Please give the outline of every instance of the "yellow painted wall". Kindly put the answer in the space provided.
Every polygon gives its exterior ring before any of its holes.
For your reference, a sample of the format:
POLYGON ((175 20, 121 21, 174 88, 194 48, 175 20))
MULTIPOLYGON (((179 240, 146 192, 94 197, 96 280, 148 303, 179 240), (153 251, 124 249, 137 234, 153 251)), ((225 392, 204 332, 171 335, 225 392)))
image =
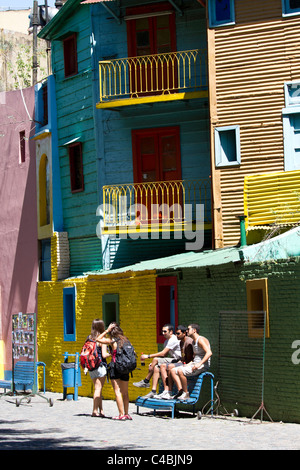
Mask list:
MULTIPOLYGON (((117 279, 115 275, 90 276, 83 278, 76 278, 63 281, 39 282, 38 287, 38 359, 46 363, 46 389, 58 393, 63 392, 61 366, 64 351, 73 354, 79 352, 87 336, 90 332, 93 319, 102 317, 102 294, 119 294, 119 312, 120 324, 125 334, 130 339, 139 357, 142 352, 147 353, 157 351, 156 334, 156 277, 152 271, 147 275, 140 273, 120 275, 117 279), (63 288, 72 286, 76 284, 77 293, 76 304, 76 342, 65 342, 63 338, 63 288)), ((147 372, 147 367, 143 367, 143 370, 135 370, 130 381, 129 390, 130 400, 134 400, 140 393, 140 389, 133 387, 131 382, 143 379, 147 372)), ((78 388, 80 396, 92 396, 93 390, 89 373, 86 377, 81 369, 82 386, 78 388)), ((110 381, 104 385, 103 396, 106 399, 115 399, 110 381)), ((138 367, 140 367, 140 362, 138 357, 138 367)), ((73 389, 69 389, 71 394, 73 389)))

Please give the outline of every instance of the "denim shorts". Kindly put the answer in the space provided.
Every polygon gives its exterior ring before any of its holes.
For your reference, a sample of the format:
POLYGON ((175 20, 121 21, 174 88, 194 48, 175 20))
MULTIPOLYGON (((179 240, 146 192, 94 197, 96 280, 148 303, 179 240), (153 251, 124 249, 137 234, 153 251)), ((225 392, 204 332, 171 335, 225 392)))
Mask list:
POLYGON ((107 372, 107 370, 106 368, 102 363, 98 368, 92 371, 89 371, 89 374, 92 379, 100 378, 105 376, 107 372))

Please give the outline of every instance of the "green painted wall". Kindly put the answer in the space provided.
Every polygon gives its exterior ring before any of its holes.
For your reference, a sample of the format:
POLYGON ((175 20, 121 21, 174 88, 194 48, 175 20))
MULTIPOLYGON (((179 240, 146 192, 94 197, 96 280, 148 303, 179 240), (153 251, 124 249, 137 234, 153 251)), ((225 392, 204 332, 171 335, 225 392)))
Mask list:
MULTIPOLYGON (((222 375, 233 382, 240 385, 247 372, 243 369, 239 373, 237 369, 219 373, 219 312, 223 310, 236 310, 245 311, 247 307, 246 281, 251 279, 268 278, 268 286, 270 329, 270 338, 266 339, 265 350, 264 405, 273 420, 282 420, 288 422, 300 422, 300 401, 299 397, 300 375, 300 364, 292 362, 292 355, 297 358, 297 349, 292 348, 293 341, 300 340, 300 257, 291 260, 254 264, 231 264, 195 269, 183 269, 178 282, 179 322, 186 324, 193 322, 199 323, 201 327, 201 333, 210 340, 213 352, 212 363, 212 370, 216 376, 216 383, 222 375)), ((262 379, 259 372, 252 380, 257 380, 255 387, 257 398, 254 403, 249 391, 244 388, 240 403, 233 402, 225 404, 230 413, 235 408, 239 409, 241 415, 252 417, 261 404, 261 389, 262 379)), ((240 337, 243 333, 239 325, 233 325, 233 329, 240 337)), ((250 356, 255 354, 252 350, 248 351, 250 356)), ((258 340, 250 340, 248 345, 258 340)))

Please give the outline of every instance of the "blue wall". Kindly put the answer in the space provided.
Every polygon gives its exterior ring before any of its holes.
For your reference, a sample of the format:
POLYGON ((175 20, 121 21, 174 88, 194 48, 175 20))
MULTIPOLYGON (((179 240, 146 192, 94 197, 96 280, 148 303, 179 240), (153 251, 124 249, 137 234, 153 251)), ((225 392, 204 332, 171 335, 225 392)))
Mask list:
MULTIPOLYGON (((99 148, 99 154, 105 163, 100 164, 99 187, 103 185, 133 182, 131 130, 136 129, 180 125, 182 179, 209 177, 210 173, 209 122, 208 99, 203 99, 185 102, 157 103, 152 106, 142 105, 126 108, 119 111, 97 110, 95 114, 98 128, 103 137, 104 148, 99 148)), ((92 21, 95 34, 94 66, 98 80, 98 61, 109 57, 120 58, 128 56, 127 47, 127 34, 125 20, 119 25, 106 11, 100 4, 92 6, 92 21)), ((177 50, 202 49, 207 49, 205 10, 193 1, 182 17, 176 12, 176 30, 177 50)), ((95 99, 99 102, 99 85, 95 90, 95 99)), ((129 1, 126 6, 131 6, 129 1)), ((186 6, 190 2, 185 2, 186 6)))
POLYGON ((94 115, 95 103, 93 93, 93 82, 91 38, 91 24, 89 7, 78 6, 74 9, 74 13, 62 22, 57 35, 58 39, 52 41, 52 56, 53 72, 56 83, 56 92, 58 139, 64 230, 68 232, 70 245, 71 275, 76 275, 88 270, 101 268, 101 243, 96 234, 96 228, 98 221, 96 214, 98 204, 97 167, 94 115), (82 142, 83 158, 84 191, 72 194, 70 182, 70 169, 67 143, 74 139, 78 139, 82 142), (78 74, 72 77, 65 78, 63 54, 63 43, 62 39, 73 32, 77 32, 78 74))
MULTIPOLYGON (((130 106, 121 108, 117 111, 96 109, 95 116, 95 121, 99 176, 98 182, 99 194, 99 201, 102 202, 102 185, 133 183, 132 139, 131 134, 132 129, 138 129, 171 126, 180 126, 181 159, 182 179, 188 179, 209 178, 210 172, 209 115, 208 102, 207 98, 188 101, 177 101, 166 103, 155 103, 151 106, 147 105, 130 106)), ((128 56, 127 45, 127 32, 125 19, 120 24, 104 9, 103 5, 98 4, 91 7, 92 30, 94 34, 93 66, 95 71, 94 88, 94 100, 99 103, 98 61, 111 58, 124 58, 128 56)), ((107 264, 114 268, 142 260, 179 253, 185 250, 185 240, 160 240, 122 240, 112 239, 103 241, 104 256, 107 264)), ((184 2, 184 15, 176 14, 176 36, 177 50, 203 49, 207 51, 205 10, 196 2, 184 2)), ((119 10, 113 1, 109 6, 117 14, 125 15, 125 9, 119 10)), ((210 237, 206 235, 206 246, 210 247, 210 237)), ((129 6, 135 2, 126 2, 126 6, 129 6)))

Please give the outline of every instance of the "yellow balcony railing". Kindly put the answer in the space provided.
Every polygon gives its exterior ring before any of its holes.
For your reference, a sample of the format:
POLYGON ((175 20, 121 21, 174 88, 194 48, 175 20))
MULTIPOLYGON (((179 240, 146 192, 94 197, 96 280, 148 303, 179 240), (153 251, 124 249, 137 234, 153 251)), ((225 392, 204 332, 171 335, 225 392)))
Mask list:
POLYGON ((183 51, 109 60, 99 61, 99 75, 100 103, 96 106, 101 107, 105 107, 105 102, 115 100, 128 100, 133 101, 139 99, 143 101, 152 96, 152 100, 183 99, 176 95, 189 93, 190 97, 198 97, 201 90, 203 95, 207 96, 207 69, 206 50, 195 50, 183 51))
POLYGON ((111 234, 134 231, 148 232, 153 231, 175 231, 182 230, 187 223, 195 223, 201 217, 205 228, 211 228, 211 197, 210 178, 197 180, 185 180, 139 183, 103 186, 103 218, 102 229, 103 233, 111 234), (200 207, 204 209, 200 213, 200 207))
POLYGON ((244 184, 244 207, 246 218, 246 227, 248 230, 259 226, 282 225, 292 225, 300 222, 300 170, 294 171, 280 172, 246 176, 244 184))

